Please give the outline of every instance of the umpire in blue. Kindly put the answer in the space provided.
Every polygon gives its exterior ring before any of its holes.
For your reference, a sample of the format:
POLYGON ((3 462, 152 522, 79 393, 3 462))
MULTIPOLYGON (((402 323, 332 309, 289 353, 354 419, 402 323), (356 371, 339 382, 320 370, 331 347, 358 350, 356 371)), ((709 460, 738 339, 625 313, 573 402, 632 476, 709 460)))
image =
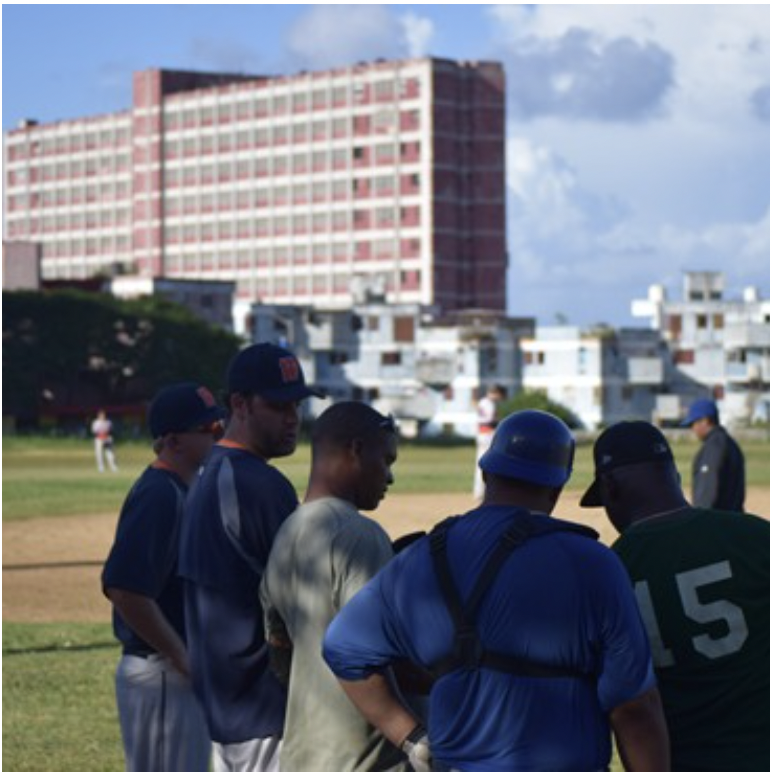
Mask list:
POLYGON ((180 382, 161 389, 152 402, 147 415, 156 459, 147 467, 131 489, 122 508, 113 545, 103 569, 102 589, 113 605, 113 630, 123 649, 116 675, 116 694, 127 772, 206 772, 209 768, 211 745, 202 711, 191 689, 184 625, 182 581, 177 575, 179 533, 187 489, 222 428, 223 412, 208 389, 195 382, 180 382))
POLYGON ((738 444, 720 423, 718 407, 714 401, 709 399, 700 399, 693 403, 681 426, 690 428, 702 445, 693 460, 692 471, 692 506, 701 508, 740 512, 744 512, 745 486, 745 462, 743 453, 738 444))
POLYGON ((344 606, 327 630, 322 653, 347 694, 367 719, 406 753, 415 771, 459 769, 467 772, 524 769, 570 772, 606 769, 610 763, 612 730, 627 770, 668 772, 669 744, 646 635, 625 569, 611 550, 597 542, 594 530, 550 516, 571 473, 575 442, 566 424, 547 412, 527 410, 511 414, 498 425, 492 445, 479 462, 487 483, 482 505, 460 516, 450 518, 396 556, 344 606), (426 728, 391 687, 386 668, 398 660, 410 660, 434 675, 426 728))

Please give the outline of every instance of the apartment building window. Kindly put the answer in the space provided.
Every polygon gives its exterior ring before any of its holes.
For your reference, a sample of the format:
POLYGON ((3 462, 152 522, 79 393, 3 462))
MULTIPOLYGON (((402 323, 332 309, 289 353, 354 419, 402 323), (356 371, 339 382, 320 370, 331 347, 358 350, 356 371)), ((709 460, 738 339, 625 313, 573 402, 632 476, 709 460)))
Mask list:
POLYGON ((386 81, 379 81, 374 84, 374 95, 376 100, 388 100, 394 98, 394 82, 390 80, 386 81))
POLYGON ((390 227, 394 225, 395 221, 395 215, 393 207, 383 207, 375 210, 375 221, 377 227, 390 227))
POLYGON ((326 199, 327 187, 326 183, 320 182, 313 183, 311 188, 312 194, 312 200, 316 202, 323 201, 326 199))
POLYGON ((401 364, 402 360, 401 352, 397 351, 393 351, 389 352, 382 352, 381 357, 381 365, 386 366, 395 366, 401 364))
POLYGON ((694 364, 695 360, 695 351, 687 349, 683 349, 675 352, 673 358, 674 363, 679 364, 694 364))
POLYGON ((313 140, 324 140, 327 136, 327 121, 314 121, 312 124, 311 133, 313 140))
POLYGON ((284 125, 280 126, 275 126, 273 129, 273 144, 286 144, 289 136, 288 127, 284 125))
POLYGON ((323 151, 317 151, 312 154, 312 167, 314 171, 324 171, 327 167, 327 153, 323 151))
POLYGON ((332 90, 332 101, 335 106, 342 106, 347 104, 348 98, 347 89, 344 87, 334 87, 332 90))
POLYGON ((411 343, 415 341, 415 318, 406 316, 404 317, 395 317, 393 321, 394 328, 394 338, 395 342, 406 343, 411 343))
POLYGON ((335 211, 332 215, 332 224, 333 230, 344 230, 348 228, 349 222, 348 213, 344 211, 335 211))
POLYGON ((338 138, 347 136, 348 130, 347 132, 348 123, 345 119, 339 118, 332 121, 332 133, 334 138, 338 138))
POLYGON ((348 165, 348 154, 346 150, 340 149, 334 149, 332 152, 332 165, 333 169, 345 169, 348 165))
POLYGON ((308 135, 308 126, 304 123, 302 124, 295 124, 292 129, 292 134, 293 142, 298 143, 303 143, 307 141, 308 135))
POLYGON ((705 314, 697 314, 696 319, 696 323, 697 329, 703 330, 708 328, 708 316, 705 314))
POLYGON ((524 351, 524 363, 527 365, 543 365, 545 362, 545 353, 542 351, 524 351))
POLYGON ((273 158, 273 175, 286 174, 288 171, 289 166, 288 163, 288 156, 277 156, 273 158))
POLYGON ((307 110, 308 106, 308 94, 304 92, 293 95, 292 100, 292 108, 294 112, 298 112, 307 110))
POLYGON ((288 186, 277 186, 273 192, 273 202, 274 206, 280 206, 285 205, 289 203, 289 194, 290 192, 288 186))
POLYGON ((315 109, 320 109, 326 107, 327 103, 327 94, 326 90, 314 90, 312 93, 312 107, 315 109))
POLYGON ((288 106, 288 101, 286 95, 277 95, 273 97, 272 106, 272 110, 273 114, 277 115, 286 114, 288 106))
POLYGON ((723 314, 715 314, 713 317, 713 325, 714 329, 718 330, 724 328, 724 318, 723 314))
POLYGON ((348 198, 348 183, 344 180, 336 180, 332 182, 332 196, 334 200, 344 200, 348 198))
POLYGON ((305 173, 308 168, 308 158, 307 154, 303 153, 304 154, 295 154, 292 158, 292 165, 294 173, 305 173))
POLYGON ((376 163, 390 163, 394 161, 396 157, 395 148, 391 142, 387 144, 380 144, 375 146, 375 157, 376 163))
POLYGON ((382 176, 384 175, 373 178, 373 185, 375 193, 378 196, 388 195, 393 193, 395 189, 395 181, 393 175, 382 176))
POLYGON ((292 234, 304 234, 308 232, 308 215, 304 213, 292 215, 292 234))
POLYGON ((373 241, 373 252, 376 257, 381 258, 392 257, 394 250, 393 239, 377 239, 373 241))
POLYGON ((390 109, 385 110, 381 110, 375 113, 372 120, 373 129, 377 132, 383 132, 391 130, 396 125, 396 119, 395 112, 390 109))

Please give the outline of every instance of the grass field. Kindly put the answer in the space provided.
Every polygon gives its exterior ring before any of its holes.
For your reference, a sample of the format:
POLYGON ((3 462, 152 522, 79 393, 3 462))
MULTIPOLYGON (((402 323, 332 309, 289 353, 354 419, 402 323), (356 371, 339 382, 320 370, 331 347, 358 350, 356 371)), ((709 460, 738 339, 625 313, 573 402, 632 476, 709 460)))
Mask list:
MULTIPOLYGON (((114 700, 113 674, 119 653, 108 624, 26 624, 10 621, 3 623, 3 762, 12 772, 114 772, 124 769, 114 700)), ((120 472, 97 474, 90 441, 70 439, 3 438, 3 522, 71 514, 117 513, 131 483, 151 458, 147 442, 122 442, 116 448, 120 472)), ((471 486, 474 451, 473 445, 443 447, 403 444, 395 470, 396 480, 392 493, 468 493, 471 486)), ((769 441, 743 442, 750 485, 769 487, 769 441)), ((299 491, 304 490, 309 462, 309 448, 303 444, 295 455, 278 463, 299 491)), ((583 444, 578 448, 575 471, 568 489, 583 490, 592 478, 591 444, 583 444)), ((683 478, 687 480, 696 444, 687 437, 673 445, 683 478)), ((622 769, 616 761, 613 770, 622 769)))
MULTIPOLYGON (((126 442, 117 444, 116 451, 120 472, 96 474, 91 442, 86 439, 3 438, 3 520, 21 519, 30 517, 117 512, 131 484, 151 458, 147 442, 126 442)), ((396 480, 391 493, 465 492, 470 490, 475 451, 472 444, 444 446, 403 443, 394 471, 396 480)), ((769 486, 770 447, 768 440, 742 441, 746 457, 748 485, 769 486)), ((293 456, 275 463, 290 479, 298 491, 305 489, 310 460, 308 444, 301 444, 293 456)), ((583 490, 592 478, 592 454, 590 442, 578 445, 574 473, 566 489, 583 490)), ((685 432, 683 438, 672 445, 683 481, 689 483, 691 460, 697 448, 696 442, 685 432)))

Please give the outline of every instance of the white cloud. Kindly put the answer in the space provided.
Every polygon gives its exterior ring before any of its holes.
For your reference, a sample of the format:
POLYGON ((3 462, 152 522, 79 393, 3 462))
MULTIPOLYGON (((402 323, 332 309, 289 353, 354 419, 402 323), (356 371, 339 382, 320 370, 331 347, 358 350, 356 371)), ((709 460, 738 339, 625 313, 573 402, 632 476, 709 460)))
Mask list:
POLYGON ((519 110, 511 111, 508 126, 508 237, 510 256, 509 296, 511 313, 536 315, 547 322, 560 312, 576 323, 630 324, 629 301, 644 296, 649 284, 664 283, 678 292, 684 270, 720 270, 726 274, 728 288, 769 286, 769 6, 725 6, 522 5, 493 7, 498 54, 507 67, 509 93, 519 110))
POLYGON ((259 69, 259 58, 252 47, 234 39, 210 37, 195 37, 189 44, 189 55, 192 61, 196 63, 196 68, 203 70, 222 71, 232 73, 250 73, 259 69))
POLYGON ((402 26, 407 48, 407 55, 412 58, 419 58, 428 55, 431 42, 434 35, 434 25, 430 19, 421 17, 411 12, 400 17, 400 22, 402 26))
POLYGON ((434 33, 434 27, 430 20, 412 13, 407 13, 398 18, 388 6, 354 4, 350 5, 313 5, 293 23, 286 37, 286 47, 294 62, 305 68, 322 68, 349 65, 358 61, 371 61, 378 58, 401 58, 425 55, 434 33))
MULTIPOLYGON (((687 5, 660 4, 634 5, 615 4, 576 5, 557 4, 536 6, 514 5, 492 6, 489 12, 496 25, 498 45, 504 55, 559 54, 566 46, 566 41, 581 30, 585 33, 585 56, 601 54, 623 40, 629 49, 628 67, 654 77, 662 63, 651 57, 641 56, 644 51, 665 53, 674 57, 676 90, 668 99, 672 109, 686 111, 698 118, 724 115, 729 111, 749 111, 748 100, 758 87, 769 83, 769 41, 770 13, 768 5, 687 5)), ((608 75, 608 67, 600 70, 608 75)))

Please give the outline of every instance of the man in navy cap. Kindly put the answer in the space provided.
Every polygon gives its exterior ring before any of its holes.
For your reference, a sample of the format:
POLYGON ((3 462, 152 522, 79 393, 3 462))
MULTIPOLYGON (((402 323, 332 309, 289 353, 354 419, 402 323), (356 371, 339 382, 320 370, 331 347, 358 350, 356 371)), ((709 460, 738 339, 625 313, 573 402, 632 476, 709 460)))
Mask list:
POLYGON ((288 479, 270 464, 271 459, 289 456, 296 450, 300 425, 300 404, 307 397, 323 395, 306 384, 302 369, 293 352, 268 342, 247 346, 232 359, 227 372, 226 405, 229 416, 224 438, 213 448, 187 501, 180 546, 180 573, 185 580, 185 605, 193 687, 203 707, 214 746, 214 772, 266 772, 276 770, 285 715, 286 691, 269 668, 268 652, 263 631, 263 615, 258 592, 271 547, 281 524, 298 506, 297 494, 288 479))
POLYGON ((116 697, 128 772, 207 772, 211 748, 203 715, 190 686, 188 654, 185 639, 182 581, 177 577, 178 539, 185 496, 189 485, 222 428, 220 421, 225 414, 208 389, 190 381, 164 387, 155 397, 147 414, 156 459, 133 485, 122 508, 113 545, 102 574, 102 589, 113 605, 113 624, 116 637, 124 650, 116 674, 116 697))
POLYGON ((690 427, 702 444, 693 461, 692 476, 692 502, 695 507, 700 507, 740 512, 744 512, 745 484, 744 455, 737 443, 720 424, 717 405, 714 401, 707 399, 699 399, 692 404, 681 426, 690 427))

